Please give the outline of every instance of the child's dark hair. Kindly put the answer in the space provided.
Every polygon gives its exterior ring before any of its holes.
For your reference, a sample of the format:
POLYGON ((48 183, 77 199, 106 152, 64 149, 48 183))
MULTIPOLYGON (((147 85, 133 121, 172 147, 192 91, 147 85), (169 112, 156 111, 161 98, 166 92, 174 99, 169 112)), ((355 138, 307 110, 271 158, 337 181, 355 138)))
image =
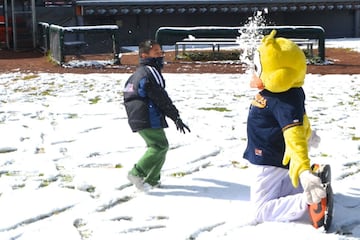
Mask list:
POLYGON ((153 40, 148 40, 141 42, 139 45, 139 55, 141 56, 142 53, 144 53, 148 54, 150 50, 151 50, 154 45, 158 45, 160 44, 153 40))

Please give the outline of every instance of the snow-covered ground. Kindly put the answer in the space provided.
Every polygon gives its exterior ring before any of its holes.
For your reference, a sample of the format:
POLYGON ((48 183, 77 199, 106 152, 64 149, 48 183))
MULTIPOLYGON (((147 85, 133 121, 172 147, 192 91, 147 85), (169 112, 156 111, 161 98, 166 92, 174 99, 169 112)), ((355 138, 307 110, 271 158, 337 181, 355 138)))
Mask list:
MULTIPOLYGON (((360 239, 360 132, 359 124, 360 114, 360 75, 320 75, 308 74, 304 88, 307 95, 307 111, 313 126, 322 140, 318 148, 310 151, 312 162, 331 164, 335 206, 333 224, 329 233, 314 229, 307 221, 287 223, 277 223, 271 222, 255 225, 250 224, 249 212, 250 208, 249 197, 251 168, 242 156, 246 143, 246 121, 249 104, 257 90, 249 89, 247 74, 165 74, 168 91, 192 132, 184 135, 177 132, 173 123, 169 120, 170 127, 166 131, 171 146, 163 171, 161 188, 153 190, 147 194, 138 192, 126 179, 127 172, 146 149, 143 140, 129 129, 122 101, 122 88, 130 74, 34 74, 8 73, 0 76, 0 239, 38 240, 123 239, 264 239, 360 239)), ((359 50, 360 39, 326 41, 327 47, 347 47, 359 50)))

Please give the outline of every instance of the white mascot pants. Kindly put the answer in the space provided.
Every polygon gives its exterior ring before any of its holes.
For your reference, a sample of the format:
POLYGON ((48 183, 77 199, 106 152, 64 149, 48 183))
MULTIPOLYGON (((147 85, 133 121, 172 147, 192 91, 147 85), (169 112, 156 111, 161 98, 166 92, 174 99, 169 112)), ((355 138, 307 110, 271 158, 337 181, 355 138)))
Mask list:
POLYGON ((301 219, 307 212, 308 207, 303 196, 303 189, 299 184, 298 188, 294 188, 289 177, 287 169, 279 168, 280 167, 267 166, 251 165, 252 170, 255 178, 251 187, 251 200, 254 208, 256 221, 259 223, 267 221, 289 222, 294 220, 301 219))

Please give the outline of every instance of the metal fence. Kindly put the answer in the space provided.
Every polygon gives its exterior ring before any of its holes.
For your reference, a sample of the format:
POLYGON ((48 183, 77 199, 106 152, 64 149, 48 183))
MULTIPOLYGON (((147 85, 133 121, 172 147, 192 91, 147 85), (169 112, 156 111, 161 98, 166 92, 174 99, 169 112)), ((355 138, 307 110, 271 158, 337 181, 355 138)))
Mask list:
POLYGON ((47 23, 43 22, 39 22, 38 24, 37 33, 37 46, 42 52, 46 53, 48 52, 50 43, 49 34, 50 25, 47 23))

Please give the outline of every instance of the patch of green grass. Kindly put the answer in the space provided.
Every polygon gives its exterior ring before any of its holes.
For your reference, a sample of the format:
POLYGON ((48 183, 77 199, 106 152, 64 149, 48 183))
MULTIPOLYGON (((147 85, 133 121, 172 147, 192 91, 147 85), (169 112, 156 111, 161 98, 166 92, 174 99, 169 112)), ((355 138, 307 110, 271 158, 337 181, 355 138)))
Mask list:
POLYGON ((74 119, 79 117, 78 114, 74 113, 69 113, 67 117, 69 119, 74 119))
POLYGON ((235 94, 234 97, 237 98, 241 98, 245 96, 245 94, 235 94))
POLYGON ((360 139, 360 137, 354 136, 352 138, 353 141, 359 141, 360 139))
POLYGON ((86 189, 87 192, 91 193, 95 192, 96 187, 94 186, 88 186, 86 189))
POLYGON ((318 121, 319 119, 317 116, 313 117, 315 116, 311 116, 310 118, 309 116, 309 119, 314 121, 318 121))
POLYGON ((182 60, 195 61, 206 61, 213 60, 217 61, 228 60, 239 60, 240 55, 240 51, 239 50, 235 50, 233 51, 192 51, 186 52, 178 57, 182 59, 182 60))
POLYGON ((306 50, 304 50, 305 55, 307 60, 307 64, 320 64, 324 63, 319 56, 317 56, 313 55, 313 56, 306 50))
POLYGON ((187 174, 184 172, 174 172, 176 173, 172 173, 171 176, 176 177, 183 177, 187 174))
POLYGON ((20 183, 22 184, 16 184, 12 186, 13 191, 14 190, 18 189, 23 188, 26 186, 25 183, 20 183))
POLYGON ((94 104, 98 103, 101 99, 101 97, 100 96, 96 96, 96 97, 89 99, 90 103, 90 104, 94 104))
POLYGON ((321 157, 329 157, 329 155, 325 153, 321 153, 321 157))
POLYGON ((4 175, 7 176, 18 176, 19 174, 19 172, 14 171, 12 172, 8 172, 4 175))
POLYGON ((47 60, 51 63, 55 65, 59 65, 58 64, 55 60, 55 59, 52 58, 52 55, 50 50, 48 50, 45 54, 47 58, 47 60))
POLYGON ((319 96, 316 96, 312 95, 313 96, 309 96, 313 99, 318 99, 316 100, 321 99, 319 96))
POLYGON ((201 107, 203 108, 199 108, 199 110, 212 111, 225 112, 229 112, 232 111, 224 107, 201 107))
POLYGON ((122 164, 118 163, 120 164, 116 164, 115 167, 116 168, 123 168, 122 164))
POLYGON ((62 175, 61 177, 61 181, 66 182, 72 182, 73 180, 73 176, 69 175, 62 175))
POLYGON ((231 163, 234 167, 242 169, 247 169, 248 167, 248 165, 243 164, 235 160, 231 161, 231 163))
POLYGON ((360 93, 356 93, 353 95, 350 96, 356 100, 360 100, 360 93))
POLYGON ((40 77, 38 76, 40 75, 32 74, 31 75, 27 75, 22 78, 22 80, 30 80, 36 78, 40 77))
POLYGON ((37 89, 37 87, 33 86, 34 87, 30 87, 26 89, 22 88, 20 88, 14 89, 14 92, 18 92, 22 93, 29 92, 35 92, 37 89))
POLYGON ((52 92, 52 90, 48 89, 49 90, 45 90, 40 93, 40 95, 45 96, 50 96, 52 92))
POLYGON ((50 182, 51 181, 49 181, 45 179, 46 180, 44 180, 41 182, 40 187, 45 187, 49 186, 50 182))

